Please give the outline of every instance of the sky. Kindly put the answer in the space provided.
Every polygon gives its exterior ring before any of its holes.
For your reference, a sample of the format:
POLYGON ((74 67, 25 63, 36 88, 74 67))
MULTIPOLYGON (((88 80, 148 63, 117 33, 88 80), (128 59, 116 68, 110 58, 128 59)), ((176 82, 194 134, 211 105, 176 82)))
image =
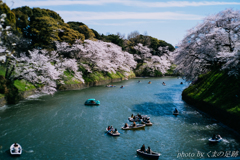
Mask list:
POLYGON ((176 0, 172 1, 166 0, 3 0, 11 9, 24 6, 44 8, 52 10, 58 13, 63 18, 65 22, 74 21, 82 22, 88 26, 88 27, 97 31, 101 34, 116 34, 119 32, 127 38, 128 34, 134 31, 137 31, 141 34, 148 35, 165 41, 175 46, 184 38, 188 30, 200 23, 202 23, 204 18, 210 15, 212 15, 229 8, 236 10, 240 10, 240 0, 194 0, 196 1, 188 0, 176 0))

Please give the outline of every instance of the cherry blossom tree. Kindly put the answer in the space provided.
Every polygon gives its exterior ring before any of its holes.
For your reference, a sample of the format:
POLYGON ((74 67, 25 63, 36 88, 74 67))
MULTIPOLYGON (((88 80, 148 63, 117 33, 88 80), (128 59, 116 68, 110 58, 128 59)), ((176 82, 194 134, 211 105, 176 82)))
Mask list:
POLYGON ((136 63, 134 60, 133 55, 127 52, 123 51, 121 47, 116 45, 112 43, 100 41, 85 40, 83 44, 81 41, 77 41, 71 46, 70 46, 66 43, 56 43, 57 50, 58 52, 66 57, 69 57, 76 58, 80 65, 84 67, 89 72, 98 71, 102 71, 111 73, 116 73, 117 70, 126 74, 136 67, 136 63))
POLYGON ((224 65, 222 67, 223 70, 227 70, 229 71, 228 74, 231 75, 236 75, 234 76, 238 77, 240 73, 240 43, 236 44, 236 47, 235 47, 233 52, 220 52, 217 56, 217 60, 218 58, 220 62, 224 63, 224 65))
POLYGON ((32 50, 34 51, 29 51, 29 57, 25 54, 20 54, 22 55, 18 58, 13 56, 11 58, 11 65, 7 66, 9 67, 11 71, 8 77, 13 81, 17 79, 19 80, 23 79, 31 83, 38 88, 41 92, 49 94, 53 94, 56 90, 56 81, 60 81, 61 77, 64 76, 64 71, 68 70, 69 72, 73 73, 74 77, 79 80, 83 82, 84 82, 81 72, 78 71, 78 65, 75 59, 58 58, 58 55, 56 51, 53 51, 49 53, 45 50, 32 50))
MULTIPOLYGON (((217 14, 206 17, 202 23, 196 26, 189 30, 187 34, 178 46, 179 47, 175 51, 175 64, 177 64, 176 71, 180 72, 187 80, 191 80, 195 79, 198 75, 210 70, 212 67, 217 66, 220 59, 219 55, 220 53, 223 59, 223 55, 227 56, 236 52, 236 47, 239 42, 240 38, 240 11, 235 11, 231 9, 227 9, 222 11, 217 14)), ((230 61, 229 63, 228 67, 230 65, 230 61)))
POLYGON ((146 63, 140 67, 140 70, 147 70, 147 72, 149 72, 151 76, 155 76, 155 71, 162 72, 160 73, 165 74, 170 67, 171 65, 171 53, 170 55, 169 50, 167 51, 165 47, 159 47, 158 49, 161 56, 156 56, 158 55, 153 56, 150 52, 151 52, 151 49, 146 46, 143 46, 140 42, 138 45, 134 46, 134 48, 137 52, 137 54, 134 54, 134 57, 136 61, 143 63, 146 63))

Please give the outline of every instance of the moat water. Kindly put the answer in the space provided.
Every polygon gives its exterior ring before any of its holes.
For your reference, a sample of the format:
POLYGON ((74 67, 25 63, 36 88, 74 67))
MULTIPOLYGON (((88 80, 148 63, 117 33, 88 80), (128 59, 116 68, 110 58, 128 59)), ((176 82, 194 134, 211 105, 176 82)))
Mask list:
POLYGON ((199 113, 198 111, 187 104, 181 98, 181 93, 189 84, 179 85, 182 80, 175 77, 164 77, 162 78, 142 78, 113 83, 116 87, 110 88, 103 86, 93 87, 81 90, 67 91, 58 92, 53 95, 35 95, 28 98, 15 105, 7 105, 0 108, 0 159, 3 160, 13 159, 9 153, 9 148, 12 143, 17 142, 23 147, 23 152, 21 156, 14 159, 39 160, 101 160, 111 159, 120 160, 140 160, 145 159, 137 154, 136 150, 140 148, 143 144, 150 146, 152 150, 161 154, 160 159, 166 160, 181 159, 190 159, 232 157, 240 156, 240 140, 239 135, 223 126, 215 120, 199 113), (144 115, 148 115, 153 125, 141 130, 120 130, 125 123, 131 124, 128 120, 129 115, 138 113, 144 115), (105 128, 110 125, 118 129, 122 134, 118 137, 111 137, 105 133, 105 128), (211 144, 207 141, 214 134, 219 134, 223 137, 223 141, 217 144, 211 144), (100 106, 85 106, 84 103, 88 98, 94 98, 101 101, 100 106), (178 116, 172 115, 172 111, 176 108, 181 112, 178 116), (166 82, 166 86, 162 86, 162 82, 166 82), (122 84, 124 89, 119 89, 122 84), (136 82, 141 79, 141 83, 136 82), (149 80, 153 84, 148 84, 149 80))

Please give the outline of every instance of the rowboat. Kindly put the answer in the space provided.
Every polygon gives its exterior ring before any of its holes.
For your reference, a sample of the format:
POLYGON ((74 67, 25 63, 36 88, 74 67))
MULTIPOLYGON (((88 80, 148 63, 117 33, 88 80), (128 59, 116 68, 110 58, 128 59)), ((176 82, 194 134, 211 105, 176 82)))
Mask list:
POLYGON ((85 103, 85 105, 100 105, 100 101, 93 99, 88 99, 85 103))
POLYGON ((149 122, 142 120, 141 123, 146 125, 147 126, 152 126, 152 124, 149 120, 149 122))
POLYGON ((173 115, 179 115, 179 114, 178 110, 177 112, 173 112, 173 115))
POLYGON ((145 124, 136 124, 136 125, 134 128, 132 125, 127 127, 123 127, 120 129, 126 130, 130 130, 141 129, 145 127, 145 124))
POLYGON ((138 122, 142 119, 138 118, 134 118, 136 119, 129 117, 128 116, 128 120, 131 122, 138 122))
POLYGON ((141 118, 139 118, 136 114, 135 119, 131 117, 128 117, 128 120, 131 122, 139 122, 141 119, 146 118, 150 119, 151 118, 146 116, 148 115, 141 115, 141 118))
POLYGON ((221 137, 217 139, 213 139, 211 138, 207 140, 212 143, 217 143, 223 140, 222 139, 221 137))
POLYGON ((22 148, 20 144, 16 143, 15 143, 11 145, 10 148, 10 154, 13 155, 17 155, 15 156, 20 155, 22 154, 22 148))
MULTIPOLYGON (((107 133, 112 136, 120 136, 120 133, 119 132, 109 131, 107 127, 106 129, 107 133)), ((113 128, 113 130, 114 130, 114 129, 113 128)))
POLYGON ((106 85, 106 87, 117 87, 114 85, 106 85))
POLYGON ((161 154, 154 152, 148 153, 144 151, 141 151, 139 148, 137 151, 138 154, 144 157, 154 159, 158 159, 161 154))

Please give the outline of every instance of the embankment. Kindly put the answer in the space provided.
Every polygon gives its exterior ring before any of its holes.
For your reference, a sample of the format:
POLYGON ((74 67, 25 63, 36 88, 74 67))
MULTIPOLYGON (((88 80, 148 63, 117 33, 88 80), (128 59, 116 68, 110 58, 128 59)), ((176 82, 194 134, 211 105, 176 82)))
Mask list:
MULTIPOLYGON (((98 72, 96 72, 84 78, 85 82, 86 83, 83 83, 75 79, 74 78, 74 77, 66 73, 66 78, 65 76, 64 83, 66 84, 59 84, 57 85, 57 89, 58 91, 69 90, 79 90, 95 86, 103 85, 124 80, 126 78, 130 79, 135 77, 135 74, 132 72, 129 73, 128 76, 124 76, 121 74, 120 73, 104 75, 98 72)), ((20 100, 24 99, 31 95, 36 94, 36 88, 33 88, 33 86, 29 84, 24 81, 20 82, 18 81, 15 85, 18 89, 18 95, 20 100), (26 90, 25 88, 30 88, 26 90)), ((3 94, 0 98, 0 107, 5 105, 7 102, 3 94)))
POLYGON ((223 72, 216 70, 203 75, 200 75, 197 81, 192 84, 182 92, 182 99, 189 104, 206 113, 212 117, 233 129, 239 133, 240 133, 240 83, 239 79, 233 76, 229 76, 226 72, 223 72))

